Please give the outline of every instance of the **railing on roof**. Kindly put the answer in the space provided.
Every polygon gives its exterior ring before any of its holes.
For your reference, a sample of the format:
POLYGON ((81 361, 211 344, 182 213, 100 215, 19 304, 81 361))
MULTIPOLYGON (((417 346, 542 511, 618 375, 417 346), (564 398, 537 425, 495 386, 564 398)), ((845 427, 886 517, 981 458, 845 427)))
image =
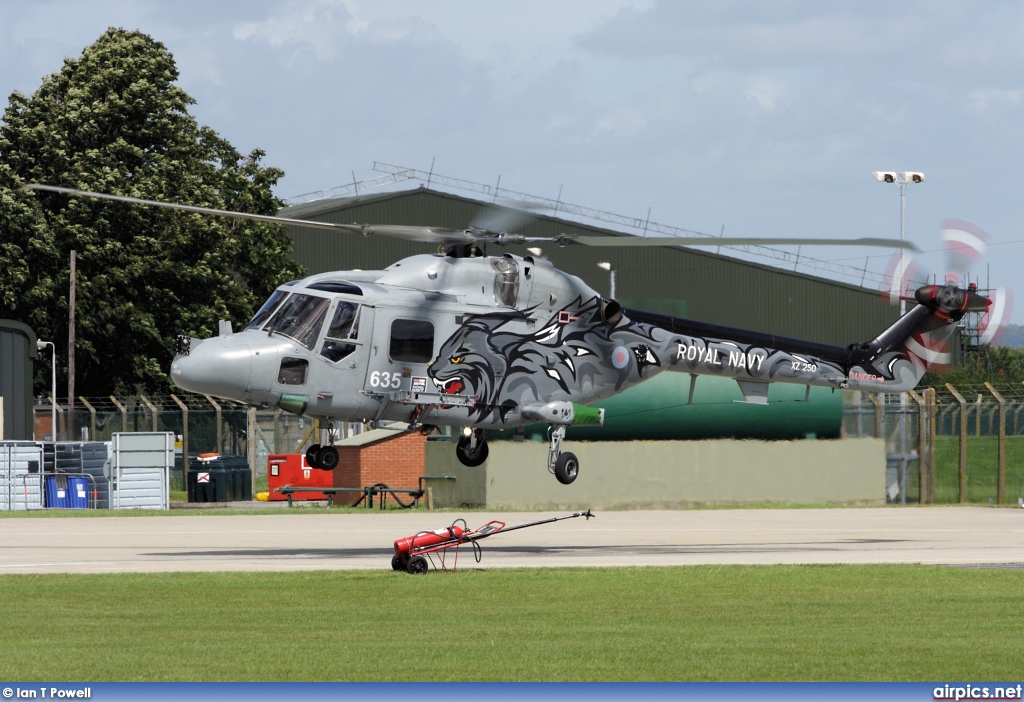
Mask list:
MULTIPOLYGON (((358 195, 360 191, 417 179, 425 187, 437 186, 481 194, 496 202, 500 199, 534 210, 550 210, 552 215, 576 217, 617 225, 638 231, 640 236, 654 235, 675 237, 707 237, 709 246, 723 247, 715 243, 716 235, 650 221, 650 212, 643 218, 619 214, 562 201, 560 194, 557 198, 544 197, 500 187, 500 175, 495 185, 481 183, 440 174, 431 170, 427 171, 375 161, 371 169, 384 175, 356 182, 354 175, 352 183, 300 195, 284 200, 289 205, 301 204, 322 199, 358 195)), ((862 286, 867 282, 888 290, 892 282, 891 276, 868 270, 867 264, 862 268, 802 255, 799 246, 795 253, 767 246, 725 246, 730 249, 773 262, 778 267, 791 265, 794 272, 800 265, 826 276, 842 276, 862 286)))

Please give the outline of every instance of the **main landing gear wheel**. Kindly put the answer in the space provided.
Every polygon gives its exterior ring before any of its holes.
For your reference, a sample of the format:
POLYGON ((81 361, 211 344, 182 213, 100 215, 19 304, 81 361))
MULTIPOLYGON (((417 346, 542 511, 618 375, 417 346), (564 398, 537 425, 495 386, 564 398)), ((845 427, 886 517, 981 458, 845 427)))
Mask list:
POLYGON ((308 448, 305 454, 305 461, 308 466, 315 468, 319 467, 318 462, 318 454, 321 448, 320 444, 314 444, 308 448))
POLYGON ((567 485, 572 483, 577 477, 579 470, 579 462, 575 454, 568 452, 560 454, 555 463, 554 472, 556 479, 561 483, 567 485))
POLYGON ((548 432, 549 445, 548 462, 548 468, 560 483, 567 485, 575 481, 579 472, 579 461, 573 453, 569 452, 561 453, 561 446, 566 430, 566 425, 550 425, 548 432))
POLYGON ((394 571, 398 571, 402 570, 406 570, 407 566, 403 561, 402 557, 397 553, 393 556, 391 564, 394 571))
POLYGON ((409 561, 406 569, 409 574, 423 574, 427 572, 429 567, 426 559, 421 556, 413 556, 409 561))
POLYGON ((318 467, 324 470, 333 470, 339 464, 339 454, 337 448, 330 445, 321 447, 316 456, 318 467))
POLYGON ((475 449, 471 448, 472 437, 462 437, 458 442, 456 448, 456 454, 460 462, 467 467, 477 467, 483 464, 486 460, 489 453, 489 449, 486 440, 478 439, 475 449))

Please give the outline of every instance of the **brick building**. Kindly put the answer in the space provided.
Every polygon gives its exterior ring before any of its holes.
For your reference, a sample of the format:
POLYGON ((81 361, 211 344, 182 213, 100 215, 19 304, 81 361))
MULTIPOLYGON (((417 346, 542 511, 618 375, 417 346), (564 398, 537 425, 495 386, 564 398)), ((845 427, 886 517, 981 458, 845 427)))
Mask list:
MULTIPOLYGON (((335 443, 339 453, 339 463, 334 472, 334 487, 362 487, 382 483, 392 488, 417 488, 420 476, 424 476, 426 436, 418 432, 404 432, 385 429, 375 429, 335 443)), ((339 493, 336 499, 340 504, 348 498, 339 493)), ((348 503, 357 501, 358 496, 352 496, 348 503)))

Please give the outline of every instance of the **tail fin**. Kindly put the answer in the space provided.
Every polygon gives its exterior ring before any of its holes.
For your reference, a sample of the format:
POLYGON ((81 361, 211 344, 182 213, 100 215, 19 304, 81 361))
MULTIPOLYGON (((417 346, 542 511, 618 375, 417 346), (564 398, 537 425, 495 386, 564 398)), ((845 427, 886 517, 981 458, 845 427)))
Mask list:
POLYGON ((912 389, 927 371, 944 372, 952 363, 952 346, 958 322, 969 312, 985 312, 992 302, 978 293, 975 284, 963 289, 953 284, 924 286, 915 291, 914 297, 919 304, 870 342, 850 346, 850 362, 869 373, 893 380, 885 383, 887 392, 912 389), (910 363, 900 363, 901 359, 910 363))

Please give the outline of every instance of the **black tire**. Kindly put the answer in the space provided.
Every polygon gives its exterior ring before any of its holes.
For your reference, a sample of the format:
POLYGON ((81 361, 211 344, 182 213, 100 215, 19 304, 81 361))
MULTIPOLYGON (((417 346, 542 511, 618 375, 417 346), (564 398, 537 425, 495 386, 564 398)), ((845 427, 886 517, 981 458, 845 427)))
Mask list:
POLYGON ((579 462, 575 454, 568 452, 560 454, 555 464, 554 473, 557 480, 561 483, 567 485, 572 483, 578 475, 579 469, 579 462))
POLYGON ((428 571, 429 567, 428 561, 423 556, 415 556, 410 558, 406 568, 407 572, 411 574, 424 574, 428 571))
POLYGON ((336 447, 330 445, 326 445, 321 447, 317 454, 318 468, 330 471, 335 469, 339 462, 339 454, 336 447))
POLYGON ((489 453, 489 449, 486 441, 479 441, 475 452, 470 452, 469 448, 470 444, 470 437, 462 437, 457 444, 456 451, 458 460, 464 465, 468 467, 477 467, 483 464, 486 460, 489 453))
POLYGON ((305 456, 306 464, 313 468, 319 468, 318 455, 321 448, 320 444, 313 444, 307 450, 305 456))
POLYGON ((406 570, 406 564, 400 555, 396 553, 393 557, 391 563, 393 570, 398 571, 402 570, 406 570))

